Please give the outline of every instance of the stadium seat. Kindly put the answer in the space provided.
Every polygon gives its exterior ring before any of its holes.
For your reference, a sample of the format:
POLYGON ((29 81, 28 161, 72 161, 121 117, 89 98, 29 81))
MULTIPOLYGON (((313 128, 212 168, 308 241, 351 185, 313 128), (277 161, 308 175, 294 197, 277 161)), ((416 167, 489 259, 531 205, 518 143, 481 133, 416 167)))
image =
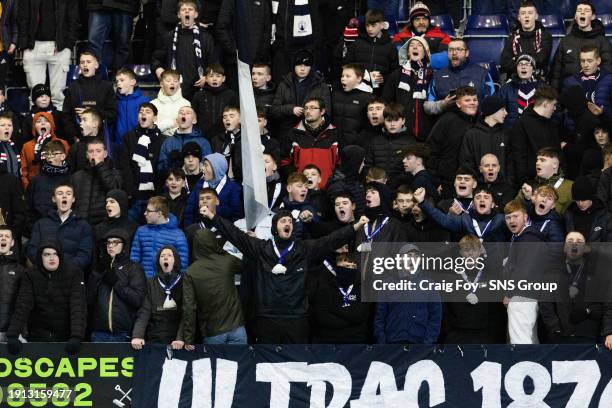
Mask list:
POLYGON ((499 64, 504 42, 509 33, 508 21, 504 15, 469 15, 463 37, 467 43, 470 49, 470 59, 474 62, 482 62, 499 64))
POLYGON ((151 83, 158 84, 159 82, 155 75, 151 70, 151 66, 148 64, 135 64, 133 65, 128 65, 127 68, 131 69, 136 75, 138 83, 151 83))
POLYGON ((454 23, 450 14, 445 14, 443 15, 436 15, 430 17, 430 24, 433 26, 437 26, 445 33, 452 37, 456 35, 454 27, 454 23))
POLYGON ((612 2, 609 0, 591 0, 591 2, 595 8, 596 12, 596 15, 599 17, 600 14, 605 14, 612 13, 612 2))
POLYGON ((612 37, 612 14, 597 14, 597 16, 600 20, 604 26, 606 35, 606 37, 612 37))
POLYGON ((545 29, 551 33, 552 37, 552 48, 551 55, 549 61, 549 65, 551 64, 560 41, 564 37, 566 33, 563 17, 560 15, 540 15, 540 21, 545 29))
POLYGON ((547 8, 547 13, 557 13, 562 15, 566 19, 573 19, 575 14, 576 4, 576 0, 562 0, 555 2, 555 10, 551 10, 552 6, 547 8), (556 11, 557 7, 559 11, 556 11))

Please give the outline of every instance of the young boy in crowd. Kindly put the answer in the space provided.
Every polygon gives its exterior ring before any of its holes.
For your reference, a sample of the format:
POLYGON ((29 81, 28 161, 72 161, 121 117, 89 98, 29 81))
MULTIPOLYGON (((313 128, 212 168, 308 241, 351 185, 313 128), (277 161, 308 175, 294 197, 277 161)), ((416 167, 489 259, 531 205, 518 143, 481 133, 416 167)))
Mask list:
POLYGON ((240 108, 236 106, 228 105, 223 108, 222 121, 224 131, 214 136, 211 144, 214 152, 223 154, 228 162, 228 177, 238 182, 242 182, 242 160, 241 137, 240 108))
POLYGON ((55 124, 52 114, 45 112, 38 112, 33 119, 33 133, 34 139, 24 144, 21 153, 21 180, 25 189, 32 178, 38 174, 42 160, 41 156, 46 144, 54 140, 60 140, 66 151, 70 147, 66 141, 58 138, 55 133, 55 124))
POLYGON ((558 197, 555 207, 556 210, 561 216, 572 202, 571 193, 572 181, 565 179, 561 174, 559 169, 560 165, 559 152, 553 148, 543 148, 537 152, 536 165, 536 178, 529 182, 523 184, 516 198, 522 199, 540 186, 545 185, 551 186, 556 190, 558 197))
POLYGON ((343 66, 342 70, 341 83, 342 89, 335 90, 332 95, 332 105, 334 116, 334 123, 338 130, 338 136, 342 146, 357 144, 361 130, 366 127, 366 113, 368 102, 371 96, 372 91, 371 87, 363 82, 364 72, 363 66, 356 64, 348 64, 343 66))
POLYGON ((169 171, 165 183, 167 190, 163 195, 167 200, 170 212, 176 217, 179 228, 183 228, 184 210, 187 199, 186 182, 185 172, 180 168, 174 168, 169 171))
POLYGON ((264 114, 268 114, 271 106, 272 106, 276 89, 276 84, 272 81, 270 65, 263 63, 255 63, 252 68, 251 73, 251 77, 254 93, 256 105, 258 109, 263 109, 264 114))
POLYGON ((0 116, 0 160, 7 173, 19 178, 21 174, 21 158, 18 150, 13 140, 12 140, 14 129, 12 115, 3 112, 0 116))
POLYGON ((42 217, 47 215, 55 206, 52 201, 53 192, 56 186, 63 182, 69 181, 70 177, 70 170, 66 161, 66 148, 61 140, 52 140, 44 146, 42 156, 42 163, 39 174, 35 176, 31 179, 25 192, 26 201, 29 213, 29 217, 32 223, 42 217))
POLYGON ((368 184, 372 182, 377 182, 382 184, 386 184, 388 180, 386 172, 383 168, 375 166, 369 168, 366 174, 366 184, 368 184))
POLYGON ((88 161, 86 156, 87 148, 87 140, 95 137, 102 136, 102 118, 97 110, 88 108, 81 113, 79 126, 80 126, 79 140, 70 147, 68 154, 68 161, 72 173, 87 167, 88 161))
POLYGON ((548 242, 563 242, 564 238, 564 225, 562 219, 555 209, 556 204, 559 198, 557 191, 552 186, 546 185, 542 185, 536 189, 533 196, 527 186, 523 186, 523 195, 526 201, 528 214, 533 228, 539 231, 543 238, 548 242))
POLYGON ((181 167, 183 160, 181 155, 182 149, 187 143, 192 142, 197 143, 201 149, 202 155, 210 154, 212 151, 210 144, 201 134, 199 130, 195 126, 198 122, 198 118, 193 107, 185 106, 180 108, 179 113, 176 119, 178 127, 173 137, 166 138, 161 148, 158 164, 158 171, 162 172, 173 167, 181 167))
POLYGON ((268 207, 271 211, 275 211, 282 202, 287 193, 285 185, 278 172, 278 156, 265 150, 263 156, 264 164, 264 168, 266 179, 268 202, 268 207))
POLYGON ((411 145, 416 143, 416 138, 405 128, 405 111, 403 105, 392 103, 385 106, 384 113, 384 126, 381 132, 371 140, 365 159, 365 164, 366 168, 373 166, 382 167, 385 171, 391 184, 398 181, 396 179, 404 172, 402 151, 411 145))
POLYGON ((142 94, 140 90, 137 86, 137 79, 135 74, 131 69, 123 68, 118 70, 115 75, 116 87, 117 109, 117 116, 115 126, 114 148, 118 149, 122 144, 124 135, 135 128, 138 124, 138 115, 141 105, 150 101, 150 99, 142 94))
POLYGON ((268 123, 267 114, 265 110, 259 107, 257 109, 258 125, 261 138, 261 142, 265 151, 275 155, 278 157, 280 156, 280 144, 277 138, 274 137, 273 138, 268 129, 268 123))
POLYGON ((475 174, 471 169, 463 167, 459 167, 455 173, 454 184, 454 194, 452 198, 449 198, 439 201, 437 207, 442 211, 451 215, 459 215, 470 210, 473 204, 473 192, 477 185, 477 179, 475 174))
POLYGON ((226 77, 224 68, 219 64, 210 64, 206 70, 205 84, 201 90, 197 92, 193 98, 192 105, 196 113, 200 119, 199 127, 203 136, 210 140, 217 134, 223 131, 223 109, 227 106, 239 106, 238 94, 225 84, 226 77))
POLYGON ((513 125, 528 107, 534 103, 534 98, 536 90, 540 83, 536 78, 534 74, 537 66, 535 61, 529 54, 523 54, 518 57, 516 64, 515 73, 511 76, 510 80, 503 85, 497 95, 504 101, 508 115, 505 120, 505 126, 509 128, 513 125))
POLYGON ((29 140, 32 134, 32 127, 34 115, 39 112, 46 112, 51 113, 54 119, 59 137, 71 142, 79 135, 77 134, 71 134, 66 127, 66 123, 67 117, 65 113, 57 109, 57 107, 53 105, 51 97, 51 91, 46 84, 37 84, 32 88, 31 93, 32 106, 29 112, 23 114, 20 121, 21 123, 21 135, 27 140, 29 140))
POLYGON ((296 239, 305 239, 310 237, 310 232, 306 230, 306 224, 315 223, 320 222, 320 217, 315 207, 307 200, 308 186, 308 180, 305 175, 296 172, 288 176, 287 183, 287 191, 288 193, 280 207, 281 209, 290 211, 292 216, 294 225, 293 234, 296 239))
POLYGON ((172 69, 167 69, 161 74, 160 81, 160 89, 158 95, 151 103, 156 106, 158 112, 156 120, 156 124, 162 133, 167 136, 172 136, 178 128, 176 121, 180 108, 187 106, 191 106, 191 102, 183 97, 180 85, 180 73, 172 69))
POLYGON ((327 219, 330 211, 329 206, 328 198, 326 193, 320 189, 321 173, 319 169, 316 165, 311 164, 304 167, 302 173, 307 179, 307 186, 308 190, 306 199, 316 210, 318 216, 322 219, 327 219))
POLYGON ((185 186, 188 193, 194 189, 196 184, 202 177, 202 167, 201 161, 202 155, 202 151, 199 145, 194 142, 189 142, 184 145, 182 150, 183 164, 182 168, 185 175, 186 184, 185 186))
POLYGON ((204 85, 205 70, 210 64, 218 62, 213 37, 197 19, 199 15, 199 6, 195 0, 181 0, 178 4, 178 23, 173 31, 166 33, 161 39, 159 45, 153 54, 152 69, 159 79, 165 69, 173 69, 181 73, 182 80, 181 85, 183 96, 190 101, 196 91, 204 85))
POLYGON ((117 109, 113 84, 109 81, 101 79, 96 75, 96 71, 99 67, 99 63, 95 54, 91 51, 84 51, 79 58, 79 63, 80 75, 78 79, 69 84, 65 92, 65 97, 63 105, 63 111, 68 117, 66 124, 67 129, 72 137, 78 137, 78 126, 82 118, 81 116, 86 109, 96 109, 99 113, 102 121, 110 124, 115 120, 117 113, 117 109))
POLYGON ((365 30, 360 30, 359 36, 352 45, 348 47, 347 54, 344 60, 345 63, 357 63, 363 65, 366 70, 370 73, 372 87, 380 91, 387 75, 393 69, 399 65, 397 51, 385 27, 385 17, 383 11, 374 9, 366 11, 365 20, 365 30))
POLYGON ((395 198, 393 203, 394 217, 401 221, 403 223, 409 222, 412 217, 412 208, 414 205, 413 194, 413 190, 410 186, 404 185, 400 185, 396 190, 395 194, 395 198))
POLYGON ((425 164, 429 156, 429 151, 426 145, 419 143, 410 146, 403 151, 404 156, 403 161, 404 170, 412 175, 412 181, 411 186, 413 190, 420 188, 424 188, 428 197, 432 198, 436 202, 439 198, 437 187, 439 184, 437 178, 429 170, 425 168, 425 164))
POLYGON ((368 124, 363 128, 359 134, 356 144, 367 150, 372 139, 380 133, 384 125, 384 116, 385 102, 382 98, 375 96, 371 96, 367 105, 367 114, 368 124))

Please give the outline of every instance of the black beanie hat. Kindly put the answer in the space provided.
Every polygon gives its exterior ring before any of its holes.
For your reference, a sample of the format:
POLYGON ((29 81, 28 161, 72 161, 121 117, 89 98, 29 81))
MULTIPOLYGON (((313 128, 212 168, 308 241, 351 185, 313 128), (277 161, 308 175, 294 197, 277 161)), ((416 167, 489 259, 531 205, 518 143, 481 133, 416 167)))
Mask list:
POLYGON ((110 238, 120 238, 124 245, 128 244, 130 242, 130 238, 128 232, 120 228, 115 228, 110 230, 105 234, 103 238, 107 240, 110 238))
POLYGON ((312 66, 314 61, 313 55, 309 50, 305 49, 300 49, 302 50, 297 51, 294 56, 293 59, 293 66, 301 65, 312 66))
POLYGON ((584 176, 579 176, 574 182, 571 189, 572 199, 581 201, 586 200, 593 200, 595 196, 594 188, 588 177, 584 176))
POLYGON ((488 96, 483 99, 481 104, 481 108, 482 114, 485 117, 493 114, 500 110, 500 109, 505 108, 505 103, 500 97, 496 96, 488 96))
POLYGON ((41 96, 46 95, 50 97, 51 99, 51 92, 48 86, 44 84, 36 84, 32 89, 31 94, 31 98, 33 103, 41 96))
POLYGON ((114 189, 107 192, 106 198, 112 198, 118 202, 121 212, 121 216, 127 216, 128 210, 129 210, 128 199, 127 193, 120 189, 114 189))
POLYGON ((193 156, 198 158, 202 161, 202 150, 199 144, 195 142, 188 142, 183 146, 182 151, 182 155, 183 159, 188 156, 193 156))

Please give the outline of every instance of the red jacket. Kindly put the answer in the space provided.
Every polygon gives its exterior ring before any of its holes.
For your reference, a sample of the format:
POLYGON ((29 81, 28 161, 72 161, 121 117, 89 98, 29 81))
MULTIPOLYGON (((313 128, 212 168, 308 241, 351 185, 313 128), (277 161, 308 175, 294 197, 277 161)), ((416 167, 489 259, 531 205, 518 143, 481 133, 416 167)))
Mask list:
MULTIPOLYGON (((441 31, 439 27, 435 26, 429 29, 424 35, 424 36, 428 43, 431 54, 446 50, 448 45, 451 41, 451 37, 447 34, 441 31)), ((403 44, 409 39, 413 37, 414 33, 411 31, 410 26, 406 26, 403 30, 393 36, 393 43, 403 44)))

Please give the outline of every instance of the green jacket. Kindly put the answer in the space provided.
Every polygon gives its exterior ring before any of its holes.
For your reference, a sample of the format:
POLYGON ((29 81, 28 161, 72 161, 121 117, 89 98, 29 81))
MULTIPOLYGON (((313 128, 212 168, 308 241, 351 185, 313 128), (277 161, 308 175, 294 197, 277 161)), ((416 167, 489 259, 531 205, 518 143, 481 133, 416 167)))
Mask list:
MULTIPOLYGON (((536 178, 529 182, 533 189, 534 194, 537 188, 544 185, 548 185, 555 188, 559 196, 554 209, 562 216, 572 202, 572 195, 571 193, 573 181, 564 178, 559 186, 555 187, 556 184, 563 175, 556 174, 547 180, 536 176, 536 178)), ((522 201, 524 197, 520 189, 516 198, 522 201)))
POLYGON ((183 303, 184 337, 186 344, 199 344, 203 337, 215 336, 232 330, 244 324, 244 319, 234 277, 241 269, 241 261, 223 250, 214 233, 207 229, 201 229, 195 234, 193 244, 193 252, 197 260, 188 269, 183 282, 183 303), (196 334, 196 321, 201 332, 199 338, 196 334))

